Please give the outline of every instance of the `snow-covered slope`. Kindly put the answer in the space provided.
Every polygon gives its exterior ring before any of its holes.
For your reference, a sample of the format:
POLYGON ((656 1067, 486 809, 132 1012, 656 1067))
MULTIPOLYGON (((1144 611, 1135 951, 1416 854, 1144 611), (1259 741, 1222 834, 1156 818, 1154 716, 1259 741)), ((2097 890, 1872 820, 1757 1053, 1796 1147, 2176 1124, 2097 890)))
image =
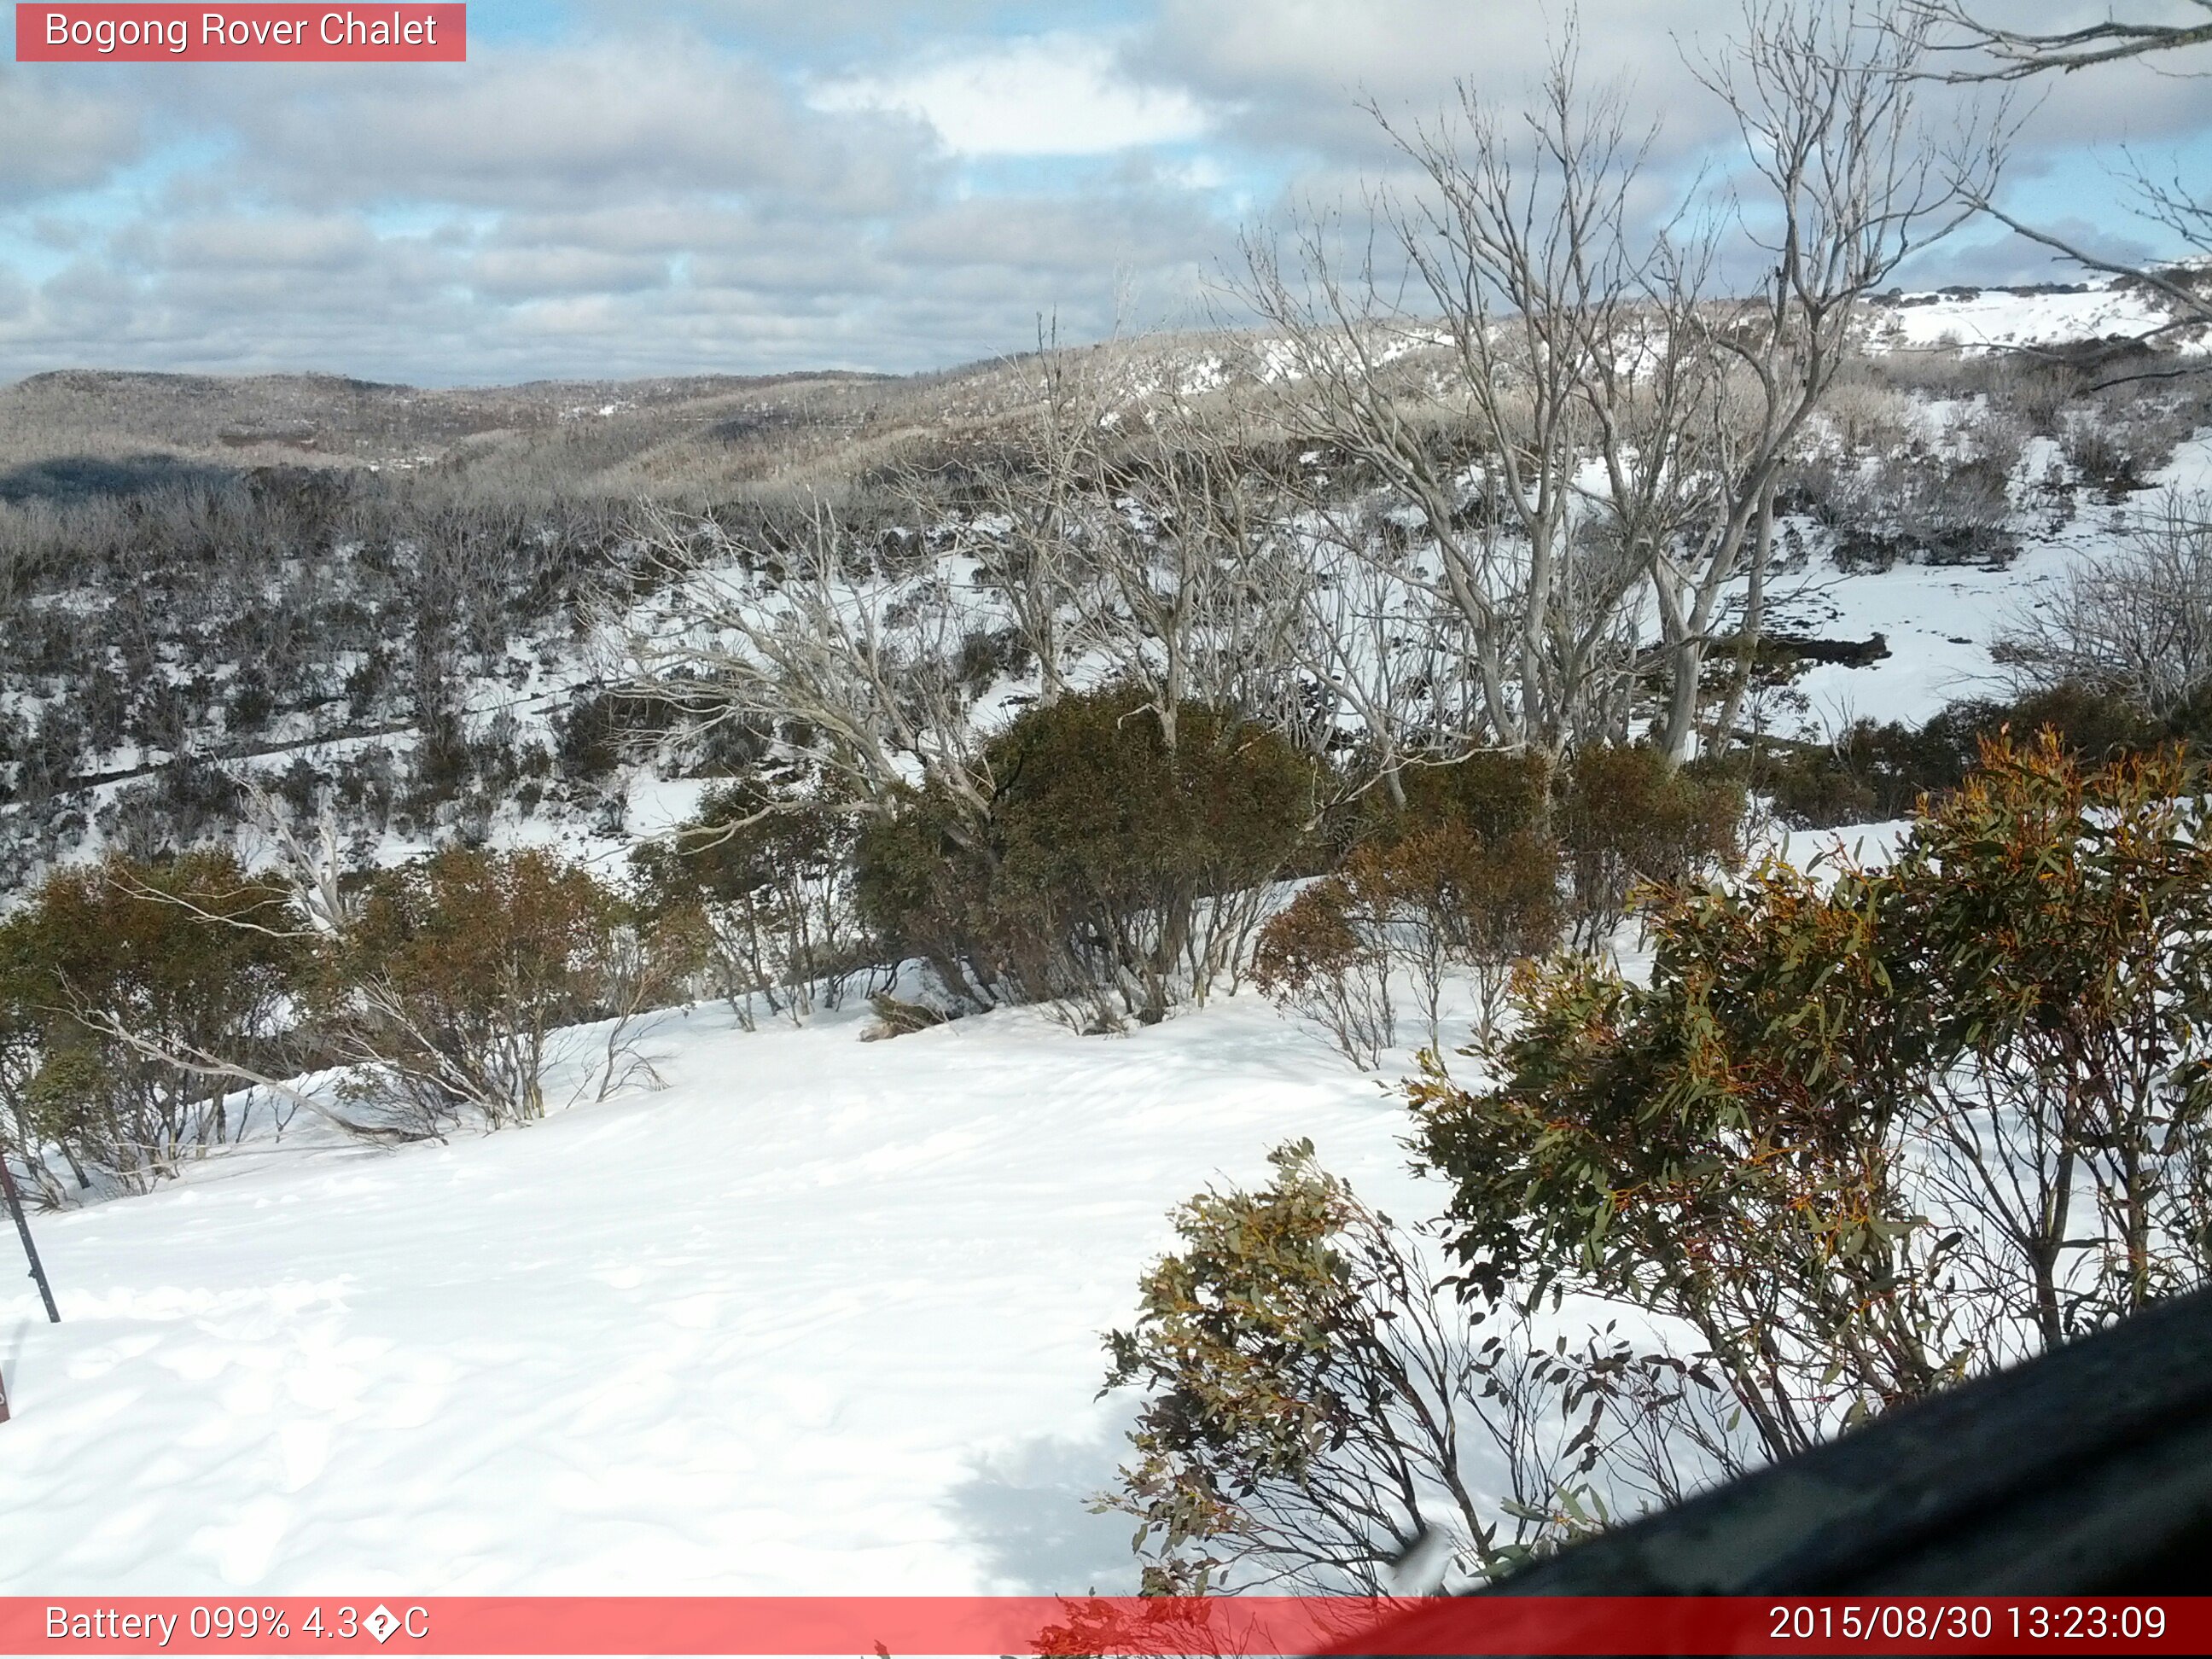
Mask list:
POLYGON ((2180 444, 2169 462, 2152 477, 2152 489, 2116 502, 2082 494, 2078 510, 2060 525, 2037 524, 2030 514, 2019 520, 2021 551, 2011 562, 1992 566, 1902 562, 1887 570, 1839 571, 1827 556, 1816 556, 1775 578, 1771 625, 1778 629, 1851 641, 1884 635, 1891 655, 1866 665, 1819 665, 1808 671, 1794 688, 1806 701, 1802 716, 1774 722, 1786 734, 1796 723, 1809 736, 1824 737, 1860 718, 1918 723, 1959 699, 2004 697, 2008 683, 1991 652, 1991 643, 2035 608, 2056 602, 2071 570, 2105 557, 2139 525, 2155 517, 2168 491, 2193 495, 2212 492, 2212 432, 2201 432, 2180 444))
MULTIPOLYGON (((882 1043, 860 1043, 857 1015, 746 1034, 715 1009, 669 1016, 647 1044, 670 1086, 569 1109, 532 1127, 398 1152, 259 1142, 216 1157, 161 1194, 36 1219, 66 1322, 47 1327, 26 1281, 0 1269, 0 1359, 16 1415, 0 1432, 0 1591, 929 1591, 1128 1588, 1127 1524, 1085 1510, 1120 1455, 1127 1404, 1096 1401, 1102 1330, 1128 1319, 1141 1265, 1170 1241, 1167 1209, 1212 1178, 1254 1179, 1267 1148, 1300 1134, 1386 1209, 1417 1219, 1441 1207, 1404 1170, 1402 1107, 1250 994, 1119 1039, 1078 1038, 1035 1012, 1006 1012, 882 1043)), ((1885 631, 1894 654, 1869 668, 1819 667, 1802 685, 1819 725, 1853 714, 1916 720, 1987 686, 1992 629, 2118 529, 2129 506, 2090 505, 2004 569, 1914 565, 1844 576, 1816 556, 1781 620, 1838 637, 1885 631)), ((2212 439, 2185 443, 2160 482, 2188 489, 2212 483, 2212 439)), ((653 828, 690 807, 688 786, 637 803, 653 828)), ((1843 838, 1887 845, 1898 825, 1843 838)), ((1796 857, 1835 836, 1792 837, 1796 857)))
POLYGON ((1078 1038, 1035 1012, 1006 1012, 867 1045, 854 1017, 747 1035, 716 1010, 672 1017, 648 1045, 671 1086, 560 1114, 532 1127, 393 1152, 263 1147, 221 1157, 163 1193, 37 1220, 65 1322, 49 1328, 14 1268, 0 1279, 0 1358, 16 1418, 0 1432, 0 1590, 67 1592, 930 1592, 1133 1588, 1127 1522, 1085 1512, 1120 1454, 1123 1407, 1096 1404, 1103 1328, 1128 1321, 1141 1265, 1170 1240, 1166 1209, 1216 1176, 1255 1179, 1270 1146, 1310 1133, 1327 1163, 1400 1213, 1434 1212, 1405 1191, 1402 1109, 1251 994, 1122 1039, 1078 1038))
POLYGON ((1929 347, 1949 343, 1972 349, 2056 345, 2112 337, 2142 336, 2172 321, 2172 308, 2143 286, 2103 277, 2089 283, 2055 288, 1959 289, 1908 295, 1876 302, 1870 309, 1869 339, 1877 350, 1886 346, 1929 347))

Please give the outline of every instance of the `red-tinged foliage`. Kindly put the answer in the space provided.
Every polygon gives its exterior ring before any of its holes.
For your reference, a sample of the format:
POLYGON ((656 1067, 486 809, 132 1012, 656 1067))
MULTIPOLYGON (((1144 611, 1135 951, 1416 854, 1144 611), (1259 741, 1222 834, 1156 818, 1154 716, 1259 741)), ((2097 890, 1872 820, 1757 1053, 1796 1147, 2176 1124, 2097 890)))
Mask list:
POLYGON ((1447 1222, 1468 1291, 1493 1300, 1545 1283, 1624 1298, 1686 1321, 1720 1364, 1767 1453, 1797 1450, 1850 1422, 2205 1280, 2211 1207, 2206 939, 2212 927, 2212 864, 2203 802, 2172 757, 2086 770, 2048 735, 2029 748, 1994 742, 1964 787, 1929 809, 1890 868, 1762 866, 1733 890, 1676 889, 1652 911, 1656 956, 1648 985, 1583 961, 1553 964, 1526 988, 1519 1030, 1495 1049, 1496 1085, 1471 1091, 1434 1072, 1413 1087, 1425 1159, 1454 1187, 1447 1222))

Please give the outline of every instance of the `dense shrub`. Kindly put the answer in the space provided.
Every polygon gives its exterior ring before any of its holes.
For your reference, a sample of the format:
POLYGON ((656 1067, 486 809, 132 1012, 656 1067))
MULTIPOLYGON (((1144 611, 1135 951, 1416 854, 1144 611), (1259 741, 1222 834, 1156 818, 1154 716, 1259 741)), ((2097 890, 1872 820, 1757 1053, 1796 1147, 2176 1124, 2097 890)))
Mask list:
POLYGON ((1746 800, 1742 787, 1723 771, 1693 765, 1671 769, 1658 752, 1647 747, 1589 745, 1575 752, 1554 809, 1553 826, 1565 860, 1571 922, 1577 944, 1593 950, 1608 939, 1628 914, 1631 893, 1641 884, 1680 883, 1714 866, 1733 867, 1741 857, 1746 800))
POLYGON ((2178 445, 2194 430, 2197 410, 2138 394, 2129 387, 2065 410, 2058 421, 2060 445, 2066 459, 2081 480, 2112 501, 2148 486, 2154 475, 2170 461, 2178 445))
POLYGON ((1551 763, 1540 750, 1480 750, 1447 763, 1406 765, 1395 775, 1395 788, 1371 788, 1359 796, 1358 811, 1348 819, 1357 842, 1388 842, 1408 834, 1447 824, 1462 829, 1485 842, 1497 842, 1523 831, 1540 830, 1547 822, 1553 776, 1551 763))
POLYGON ((1261 993, 1325 1034, 1337 1048, 1362 1070, 1374 1069, 1395 1040, 1395 1012, 1391 996, 1391 921, 1387 899, 1378 908, 1348 878, 1336 875, 1309 886, 1260 931, 1252 966, 1253 982, 1261 993))
POLYGON ((1265 994, 1321 1028, 1363 1070, 1375 1066, 1395 1036, 1390 981, 1394 970, 1407 974, 1426 1015, 1430 1044, 1441 1042, 1441 997, 1450 970, 1467 969, 1475 989, 1479 1029, 1492 1030, 1510 973, 1516 963, 1542 954, 1556 943, 1560 927, 1559 860, 1557 848, 1537 830, 1523 827, 1488 840, 1461 823, 1445 819, 1389 840, 1363 843, 1332 874, 1308 886, 1261 931, 1254 959, 1254 982, 1265 994))
POLYGON ((639 1016, 681 999, 707 948, 696 911, 644 914, 587 872, 536 850, 504 855, 458 848, 353 884, 335 865, 249 876, 227 853, 198 852, 149 866, 123 860, 58 872, 0 930, 0 1139, 51 1202, 67 1195, 46 1161, 57 1157, 80 1188, 106 1182, 141 1191, 210 1147, 238 1139, 263 1101, 283 1126, 302 1110, 351 1135, 386 1141, 426 1138, 466 1120, 492 1127, 541 1115, 554 1084, 601 1095, 643 1066, 633 1047, 639 1016), (288 1080, 333 1068, 343 1073, 336 1097, 288 1080))
POLYGON ((1913 432, 1901 408, 1893 417, 1862 428, 1841 409, 1832 412, 1838 443, 1795 466, 1786 483, 1784 503, 1790 510, 1808 514, 1834 533, 1833 555, 1841 565, 1887 568, 1905 558, 1940 563, 1975 562, 2011 556, 2019 545, 2008 529, 2013 513, 2008 487, 2021 458, 2027 432, 2024 422, 2002 412, 1983 408, 1959 421, 1936 443, 1913 432))
POLYGON ((2200 699, 2161 721, 2119 697, 2075 684, 2063 684, 2007 702, 1971 700, 1952 704, 1920 726, 1863 720, 1855 722, 1826 744, 1764 753, 1753 775, 1758 787, 1771 796, 1778 817, 1796 828, 1816 828, 1902 817, 1911 813, 1922 795, 1955 790, 1976 764, 1981 744, 2008 731, 2022 738, 2047 729, 2069 750, 2093 763, 2151 753, 2165 744, 2212 738, 2212 699, 2200 699))
POLYGON ((56 872, 0 929, 0 1139, 34 1163, 41 1146, 58 1146, 82 1186, 97 1171, 135 1191, 177 1173, 182 1161, 243 1132, 235 1080, 191 1071, 162 1058, 232 1055, 250 1061, 269 1048, 295 991, 304 957, 294 933, 295 915, 281 886, 248 877, 228 854, 198 851, 162 864, 138 865, 123 859, 56 872))
POLYGON ((895 798, 890 815, 863 824, 855 848, 854 896, 863 925, 881 940, 887 953, 924 959, 953 1002, 968 1008, 1049 995, 1048 983, 1033 984, 1023 977, 1014 957, 1026 945, 1033 957, 1049 963, 1055 943, 1048 933, 1029 939, 994 885, 995 862, 989 826, 939 792, 909 789, 895 798))
POLYGON ((1493 1030, 1510 974, 1517 963, 1545 955, 1557 944, 1562 926, 1559 849, 1548 837, 1528 827, 1488 839, 1449 824, 1409 836, 1390 850, 1387 879, 1412 921, 1413 959, 1426 1005, 1431 1046, 1439 1042, 1438 986, 1444 967, 1468 969, 1476 993, 1476 1030, 1486 1036, 1493 1030))
POLYGON ((1972 764, 1976 738, 1992 711, 1990 704, 1956 703, 1921 726, 1861 719, 1835 736, 1828 744, 1765 750, 1753 770, 1756 782, 1771 799, 1777 816, 1794 828, 1819 828, 1905 817, 1923 793, 1954 788, 1972 764))
POLYGON ((1203 705, 1179 709, 1172 749, 1136 693, 1115 690, 1066 696, 1024 713, 985 752, 994 789, 983 815, 933 793, 913 790, 860 838, 858 884, 863 917, 897 948, 926 957, 957 997, 1054 1000, 1078 1023, 1106 1028, 1128 1017, 1152 1022, 1185 996, 1200 998, 1240 963, 1271 883, 1306 844, 1320 790, 1316 766, 1279 734, 1203 705))
POLYGON ((235 781, 219 769, 185 755, 162 767, 151 779, 120 787, 97 813, 94 821, 106 833, 112 850, 143 865, 170 858, 185 848, 225 840, 243 820, 243 796, 235 781))
POLYGON ((1106 1504, 1136 1518, 1147 1595, 1275 1589, 1384 1594, 1398 1590, 1397 1564, 1441 1542, 1452 1559, 1441 1577, 1462 1582, 1510 1566, 1595 1524, 1584 1477, 1602 1450, 1595 1417, 1580 1431, 1614 1356, 1594 1346, 1596 1378, 1532 1343, 1524 1325, 1505 1317, 1486 1340, 1472 1341, 1419 1243, 1316 1164, 1310 1142, 1273 1152, 1273 1178, 1261 1191, 1202 1193, 1174 1214, 1181 1246, 1145 1274, 1135 1325, 1110 1335, 1109 1388, 1138 1386, 1146 1394, 1130 1437, 1135 1454, 1106 1504))
POLYGON ((397 1097, 431 1126, 453 1120, 465 1106, 495 1125, 541 1117, 561 1028, 635 1014, 672 994, 695 959, 689 930, 667 922, 641 946, 636 921, 619 893, 585 871, 536 849, 506 854, 456 848, 372 877, 351 925, 325 950, 313 1012, 337 1059, 357 1068, 355 1092, 397 1097))
POLYGON ((1649 984, 1586 957, 1558 957, 1524 977, 1513 1035, 1486 1046, 1496 1081, 1470 1090, 1432 1066, 1410 1089, 1421 1159, 1449 1184, 1440 1236, 1454 1270, 1429 1264, 1419 1237, 1364 1206, 1302 1145, 1279 1149, 1266 1187, 1200 1194, 1175 1213, 1179 1244, 1142 1278, 1136 1323, 1110 1336, 1110 1384, 1142 1389, 1129 1460, 1107 1504, 1137 1518, 1148 1590, 1399 1589, 1409 1556, 1452 1589, 1577 1535, 1816 1443, 1875 1414, 2071 1339, 2212 1278, 2212 809, 2173 754, 2086 769, 2049 735, 2031 749, 1991 744, 1962 787, 1926 810, 1893 866, 1803 872, 1771 862, 1732 890, 1686 886, 1656 896, 1649 984), (1643 1310, 1632 1335, 1589 1311, 1593 1301, 1643 1310))
POLYGON ((660 701, 605 691, 586 693, 556 718, 555 761, 561 777, 574 781, 599 781, 611 775, 641 746, 647 747, 672 724, 674 712, 660 701))
POLYGON ((1657 953, 1647 986, 1584 960, 1557 963, 1532 981, 1493 1088, 1471 1091, 1435 1075, 1413 1088, 1425 1162, 1452 1183, 1447 1228, 1469 1293, 1493 1302, 1540 1285, 1613 1297, 1678 1318, 1692 1329, 1743 1414, 1740 1457, 1793 1453, 1868 1415, 2065 1340, 2205 1280, 2212 1247, 2212 1013, 2204 944, 2212 931, 2212 862, 2205 804, 2173 757, 2086 770, 2048 735, 2032 749, 1993 745, 1965 787, 1928 809, 1892 867, 1806 873, 1770 863, 1735 891, 1680 890, 1655 912, 1657 953))

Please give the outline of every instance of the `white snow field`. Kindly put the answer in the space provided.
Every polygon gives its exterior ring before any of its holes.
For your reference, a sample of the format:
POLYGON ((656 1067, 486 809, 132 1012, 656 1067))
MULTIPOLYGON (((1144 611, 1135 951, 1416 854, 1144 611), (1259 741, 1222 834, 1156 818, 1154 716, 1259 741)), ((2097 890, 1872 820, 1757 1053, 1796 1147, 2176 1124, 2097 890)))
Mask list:
POLYGON ((1911 296, 1903 302, 1878 302, 1871 307, 1870 342, 1877 350, 1889 344, 1920 347, 1952 343, 1971 349, 2057 344, 2122 335, 2140 336, 2172 321, 2170 311, 2143 290, 2106 279, 2081 283, 2073 292, 2000 288, 1911 296))
POLYGON ((1138 1273, 1171 1238, 1166 1210, 1212 1178, 1260 1179, 1267 1148, 1303 1133, 1365 1194, 1402 1215, 1440 1207, 1406 1190, 1403 1108, 1250 994, 1122 1038, 1079 1037, 1032 1012, 1007 1012, 872 1044, 852 1014, 748 1035, 717 1009, 675 1016, 647 1044, 670 1086, 562 1111, 532 1127, 396 1151, 248 1145, 156 1194, 33 1219, 64 1321, 46 1325, 8 1231, 0 1238, 0 1355, 15 1420, 0 1427, 0 1586, 13 1593, 938 1593, 1133 1589, 1128 1521, 1089 1515, 1082 1500, 1109 1480, 1130 1408, 1097 1403, 1103 1329, 1130 1319, 1138 1273))

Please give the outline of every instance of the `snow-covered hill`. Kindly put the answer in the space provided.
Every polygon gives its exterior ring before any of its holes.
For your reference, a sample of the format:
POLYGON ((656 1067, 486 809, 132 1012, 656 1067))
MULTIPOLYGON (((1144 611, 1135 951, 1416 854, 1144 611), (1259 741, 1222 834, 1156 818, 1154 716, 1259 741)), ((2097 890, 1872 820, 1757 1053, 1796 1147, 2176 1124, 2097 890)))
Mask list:
MULTIPOLYGON (((2139 337, 2171 324, 2172 306, 2142 284, 2101 277, 2082 283, 2030 288, 1957 288, 1937 292, 1894 295, 1870 306, 1867 333, 1874 349, 1952 344, 1972 350, 2060 346, 2118 337, 2139 337)), ((2203 349, 2201 330, 2196 339, 2174 343, 2185 349, 2203 349)))
POLYGON ((2007 682, 1990 650, 1992 641, 2039 605, 2052 602, 2070 569, 2102 557, 2156 508, 2166 492, 2212 493, 2212 432, 2180 443, 2170 462, 2154 475, 2150 490, 2123 501, 2085 501, 2063 525, 2032 524, 2023 516, 2018 556, 1994 565, 1902 562, 1889 569, 1838 570, 1827 558, 1815 556, 1778 579, 1777 629, 1858 641, 1882 634, 1891 655, 1862 667, 1827 663, 1810 667, 1794 687, 1805 701, 1802 725, 1811 736, 1838 731, 1856 718, 1918 723, 1955 700, 2002 696, 2007 682))

